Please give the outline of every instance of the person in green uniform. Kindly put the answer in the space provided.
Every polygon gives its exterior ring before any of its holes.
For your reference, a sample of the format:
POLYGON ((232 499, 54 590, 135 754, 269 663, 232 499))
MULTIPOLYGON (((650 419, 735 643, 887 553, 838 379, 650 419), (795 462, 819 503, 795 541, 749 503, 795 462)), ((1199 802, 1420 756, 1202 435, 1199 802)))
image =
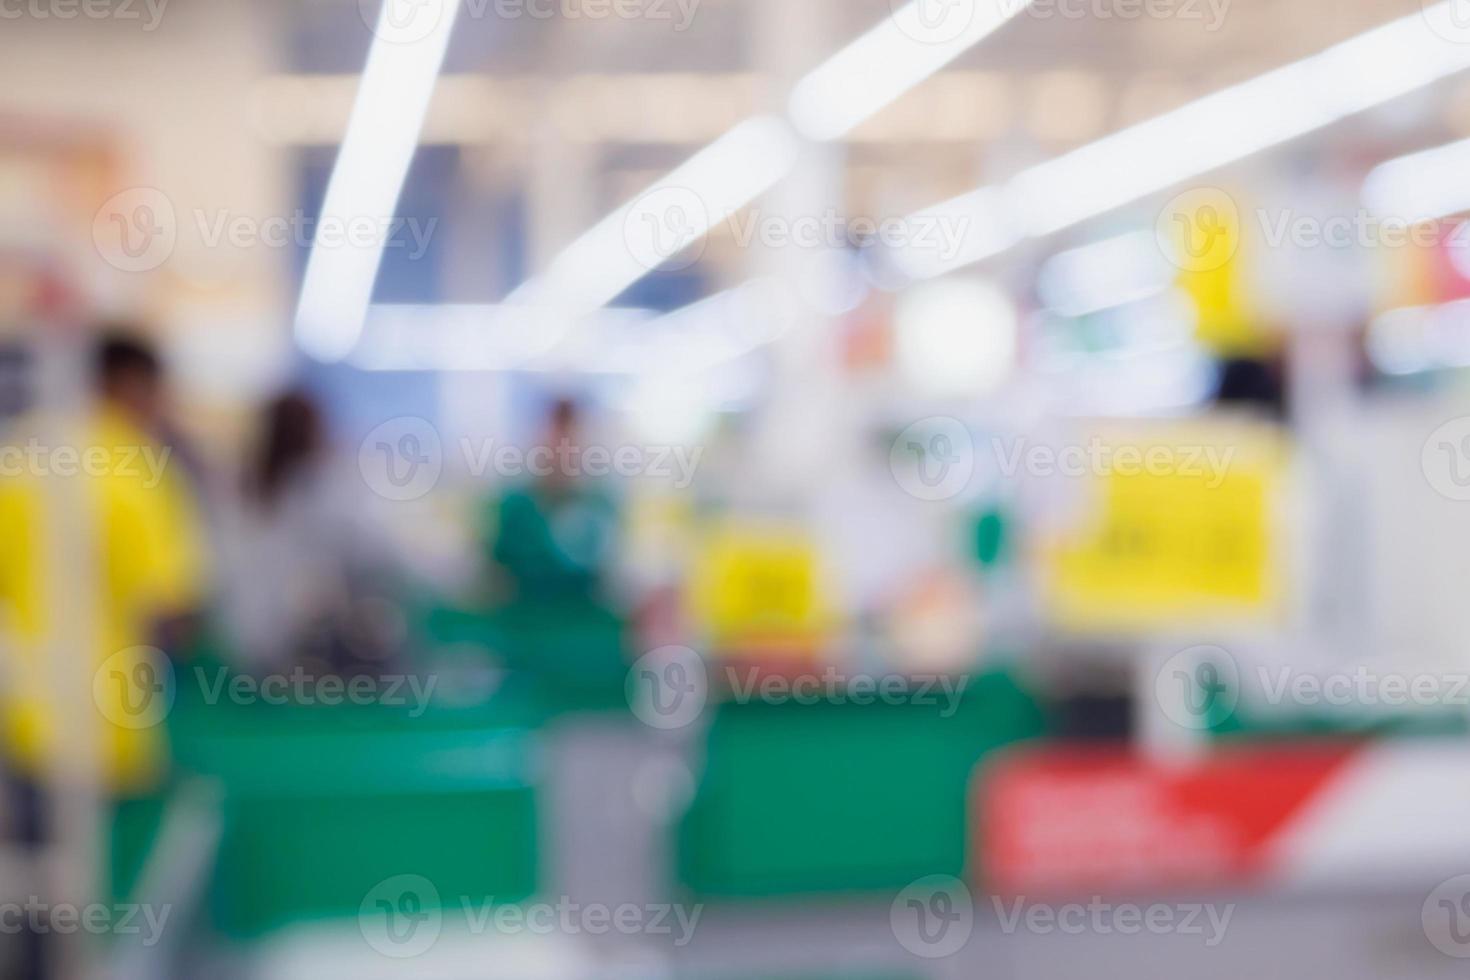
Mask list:
POLYGON ((487 537, 488 564, 495 574, 500 601, 495 617, 505 636, 507 662, 540 678, 547 693, 560 703, 622 702, 625 620, 618 612, 609 586, 618 541, 619 511, 610 489, 583 473, 579 463, 583 447, 578 409, 570 400, 557 400, 549 410, 546 434, 526 455, 530 479, 487 503, 492 531, 487 537))
POLYGON ((610 494, 580 472, 577 464, 582 449, 578 411, 574 403, 565 399, 555 402, 549 414, 548 430, 541 443, 527 454, 527 466, 532 474, 530 481, 505 493, 497 502, 490 558, 502 577, 514 602, 599 601, 612 554, 618 515, 610 494))

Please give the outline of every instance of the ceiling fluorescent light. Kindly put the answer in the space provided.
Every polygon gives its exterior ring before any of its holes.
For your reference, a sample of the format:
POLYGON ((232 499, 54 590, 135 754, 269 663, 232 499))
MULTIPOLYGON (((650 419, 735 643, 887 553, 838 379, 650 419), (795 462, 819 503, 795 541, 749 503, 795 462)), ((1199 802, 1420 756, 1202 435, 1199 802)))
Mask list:
POLYGON ((649 272, 683 256, 692 263, 690 250, 713 228, 780 181, 796 165, 798 144, 788 125, 775 116, 761 116, 743 122, 597 224, 558 255, 544 274, 514 291, 508 302, 553 310, 571 320, 607 304, 649 272))
MULTIPOLYGON (((522 285, 507 301, 550 309, 566 315, 547 321, 562 324, 611 301, 639 279, 693 245, 711 229, 783 179, 795 166, 799 144, 788 124, 772 117, 758 117, 741 124, 628 204, 606 218, 557 256, 545 273, 522 285)), ((803 136, 818 140, 841 136, 962 54, 1030 4, 1029 0, 918 0, 900 9, 807 75, 794 89, 788 108, 792 122, 803 136)))
POLYGON ((843 136, 967 51, 1027 7, 1031 0, 916 0, 897 11, 804 77, 794 88, 787 110, 798 131, 812 140, 832 140, 843 136))
POLYGON ((360 337, 369 308, 385 242, 454 25, 460 0, 438 0, 435 20, 425 36, 401 37, 403 25, 395 21, 396 0, 384 0, 353 109, 324 199, 306 269, 296 315, 296 333, 299 344, 310 355, 322 361, 335 362, 348 356, 360 337), (357 230, 370 227, 372 233, 364 237, 357 230))
MULTIPOLYGON (((1353 37, 1310 57, 1217 92, 1158 117, 1123 130, 1021 172, 999 188, 987 187, 925 211, 969 215, 971 227, 986 227, 998 220, 1015 222, 1017 231, 1035 237, 1057 232, 1425 86, 1470 67, 1470 35, 1456 29, 1450 3, 1442 3, 1353 37)), ((939 275, 1014 245, 1008 236, 990 235, 954 261, 939 263, 899 256, 900 264, 924 276, 939 275)))
POLYGON ((1470 187, 1465 180, 1470 171, 1470 140, 1463 140, 1388 161, 1373 169, 1366 178, 1362 190, 1362 200, 1369 209, 1381 216, 1390 216, 1413 222, 1450 216, 1470 209, 1470 187))

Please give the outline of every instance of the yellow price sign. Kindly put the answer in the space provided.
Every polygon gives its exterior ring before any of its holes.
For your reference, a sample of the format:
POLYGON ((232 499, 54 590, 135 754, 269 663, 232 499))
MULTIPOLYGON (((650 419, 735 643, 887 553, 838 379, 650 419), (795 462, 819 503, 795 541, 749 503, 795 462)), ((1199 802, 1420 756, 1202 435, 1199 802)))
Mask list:
POLYGON ((715 530, 709 537, 697 561, 691 583, 691 603, 697 621, 716 648, 725 649, 812 644, 826 631, 830 616, 822 587, 819 556, 813 543, 799 530, 761 525, 731 524, 715 530))
POLYGON ((1156 221, 1155 235, 1162 252, 1179 271, 1175 285, 1191 301, 1197 316, 1196 336, 1203 345, 1222 355, 1255 355, 1272 349, 1276 340, 1263 328, 1249 288, 1246 259, 1254 243, 1248 227, 1243 224, 1236 197, 1218 187, 1196 187, 1178 194, 1163 206, 1156 221))
POLYGON ((1165 627, 1181 623, 1259 621, 1275 615, 1280 597, 1278 511, 1284 476, 1284 447, 1271 431, 1232 423, 1219 430, 1202 423, 1190 430, 1144 427, 1132 433, 1097 437, 1109 451, 1092 455, 1104 464, 1088 477, 1092 491, 1079 519, 1052 538, 1044 552, 1048 599, 1055 618, 1067 627, 1116 629, 1165 627))

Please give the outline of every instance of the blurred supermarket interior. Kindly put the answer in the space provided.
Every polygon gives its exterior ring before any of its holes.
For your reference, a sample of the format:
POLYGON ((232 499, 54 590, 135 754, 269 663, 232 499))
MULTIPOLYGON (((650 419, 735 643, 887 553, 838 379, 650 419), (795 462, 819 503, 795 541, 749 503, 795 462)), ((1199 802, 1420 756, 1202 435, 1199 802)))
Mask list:
POLYGON ((0 0, 0 976, 19 980, 316 978, 488 980, 854 980, 1463 977, 1470 941, 1470 5, 1448 0, 0 0))

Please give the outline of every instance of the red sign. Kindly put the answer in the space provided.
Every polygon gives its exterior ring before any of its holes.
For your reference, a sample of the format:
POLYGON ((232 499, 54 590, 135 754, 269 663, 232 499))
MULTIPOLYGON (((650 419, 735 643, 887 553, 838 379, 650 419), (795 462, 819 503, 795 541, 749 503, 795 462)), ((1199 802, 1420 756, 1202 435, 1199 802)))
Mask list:
POLYGON ((973 788, 972 853, 978 855, 984 887, 1001 895, 1249 884, 1268 870, 1270 842, 1342 768, 1355 747, 1338 745, 1218 749, 1205 758, 1171 765, 1124 750, 1060 749, 1023 750, 1005 755, 977 771, 973 788))

